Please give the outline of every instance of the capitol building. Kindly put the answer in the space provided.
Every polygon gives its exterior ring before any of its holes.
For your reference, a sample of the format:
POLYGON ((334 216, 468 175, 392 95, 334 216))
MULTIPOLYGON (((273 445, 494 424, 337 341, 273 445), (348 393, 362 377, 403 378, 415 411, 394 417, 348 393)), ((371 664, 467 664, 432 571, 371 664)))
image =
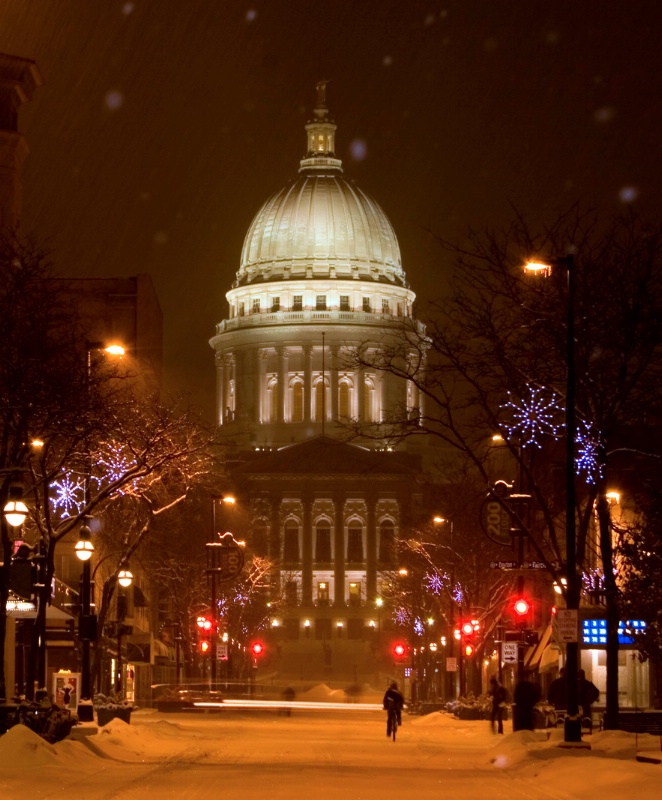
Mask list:
POLYGON ((343 175, 342 162, 335 155, 336 126, 327 109, 324 84, 319 84, 313 119, 306 124, 307 151, 295 179, 264 202, 247 231, 235 280, 226 295, 230 310, 211 340, 217 375, 217 421, 244 459, 232 476, 238 500, 250 510, 251 529, 247 544, 258 554, 267 556, 274 562, 270 670, 280 676, 374 683, 394 674, 390 649, 397 634, 383 609, 382 584, 397 567, 397 541, 420 503, 415 481, 421 467, 417 456, 379 436, 379 426, 394 410, 414 418, 423 411, 416 387, 401 377, 353 365, 351 355, 358 348, 369 357, 409 326, 420 326, 411 316, 415 295, 407 283, 393 226, 377 202, 343 175), (372 422, 372 438, 349 437, 349 431, 372 422))

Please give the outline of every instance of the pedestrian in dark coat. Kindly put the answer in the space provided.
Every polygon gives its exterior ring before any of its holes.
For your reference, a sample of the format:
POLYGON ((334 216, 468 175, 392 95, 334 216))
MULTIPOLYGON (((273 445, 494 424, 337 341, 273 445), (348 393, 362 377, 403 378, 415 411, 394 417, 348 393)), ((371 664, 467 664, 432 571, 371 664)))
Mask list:
MULTIPOLYGON (((404 703, 404 698, 400 691, 399 691, 397 682, 393 681, 385 693, 383 700, 383 707, 388 712, 391 708, 396 712, 398 724, 401 725, 401 714, 404 703)), ((390 714, 387 714, 387 736, 391 735, 390 723, 391 719, 390 714)))
POLYGON ((567 680, 565 668, 563 666, 560 670, 559 676, 550 685, 548 693, 548 702, 557 710, 567 710, 567 680))
POLYGON ((578 703, 581 707, 583 717, 592 720, 592 704, 598 700, 600 693, 597 687, 591 681, 586 678, 583 668, 578 674, 578 703))
POLYGON ((506 712, 506 705, 507 693, 505 687, 501 685, 496 677, 490 677, 490 688, 489 693, 492 698, 492 705, 490 718, 491 730, 493 734, 495 731, 495 723, 497 724, 497 734, 503 734, 503 722, 506 712))

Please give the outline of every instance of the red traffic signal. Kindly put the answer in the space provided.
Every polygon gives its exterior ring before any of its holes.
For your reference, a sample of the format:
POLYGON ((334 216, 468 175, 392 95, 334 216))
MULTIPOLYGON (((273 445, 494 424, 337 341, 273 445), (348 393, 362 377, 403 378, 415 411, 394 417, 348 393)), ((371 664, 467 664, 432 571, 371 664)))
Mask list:
POLYGON ((473 645, 471 644, 466 644, 464 647, 464 656, 467 657, 471 657, 474 655, 475 649, 473 645))
POLYGON ((520 597, 515 600, 513 605, 513 609, 515 613, 518 617, 524 617, 528 615, 531 609, 531 606, 528 600, 524 597, 520 597))
POLYGON ((251 645, 251 651, 255 657, 262 655, 264 651, 264 647, 262 643, 256 642, 251 645))
POLYGON ((465 622, 461 624, 461 629, 463 636, 468 637, 473 636, 474 632, 474 626, 472 622, 465 622))
POLYGON ((396 643, 393 647, 393 654, 398 658, 403 658, 406 654, 406 646, 401 643, 396 643))
POLYGON ((213 627, 213 621, 211 617, 201 616, 197 618, 197 626, 202 630, 200 631, 208 632, 212 631, 213 627))

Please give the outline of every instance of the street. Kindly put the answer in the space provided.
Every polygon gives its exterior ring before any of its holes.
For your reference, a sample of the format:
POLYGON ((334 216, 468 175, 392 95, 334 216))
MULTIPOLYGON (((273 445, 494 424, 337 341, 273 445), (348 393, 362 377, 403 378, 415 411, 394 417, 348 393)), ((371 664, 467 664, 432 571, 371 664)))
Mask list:
POLYGON ((601 775, 607 787, 619 782, 623 791, 636 779, 640 800, 656 795, 647 791, 647 779, 659 780, 660 766, 637 764, 629 754, 627 761, 607 761, 600 752, 587 763, 585 753, 567 754, 554 747, 536 762, 526 760, 528 737, 546 747, 546 732, 493 736, 486 721, 463 722, 448 715, 405 716, 396 743, 386 738, 384 712, 348 709, 339 711, 296 711, 289 717, 274 711, 223 711, 215 713, 160 714, 146 709, 135 713, 129 726, 117 719, 88 739, 88 744, 67 740, 52 747, 26 729, 0 737, 0 798, 32 796, 52 800, 142 800, 146 798, 175 798, 185 800, 214 797, 280 799, 299 797, 329 798, 342 797, 370 800, 394 792, 403 797, 487 798, 495 800, 587 798, 586 777, 588 772, 597 792, 601 775))

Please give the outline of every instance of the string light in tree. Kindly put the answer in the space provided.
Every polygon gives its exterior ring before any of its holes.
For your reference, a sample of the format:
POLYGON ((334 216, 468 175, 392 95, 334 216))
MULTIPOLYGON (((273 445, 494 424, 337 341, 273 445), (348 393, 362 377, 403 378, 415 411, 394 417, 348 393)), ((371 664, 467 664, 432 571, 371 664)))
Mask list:
POLYGON ((509 401, 501 407, 510 415, 510 421, 499 424, 506 431, 508 438, 517 438, 523 447, 532 446, 539 448, 542 446, 542 438, 548 435, 558 440, 564 426, 562 419, 563 410, 558 397, 553 390, 541 389, 529 386, 526 393, 520 398, 514 398, 512 394, 508 392, 509 401))
POLYGON ((62 518, 70 517, 79 512, 83 508, 85 495, 84 488, 84 478, 75 477, 71 472, 66 472, 60 480, 53 481, 50 485, 54 492, 50 497, 51 504, 54 512, 58 512, 62 518))
POLYGON ((585 473, 587 484, 595 485, 598 479, 602 478, 604 473, 604 466, 602 456, 602 447, 601 436, 595 427, 582 420, 578 423, 575 440, 577 445, 575 459, 575 469, 577 476, 585 473))

